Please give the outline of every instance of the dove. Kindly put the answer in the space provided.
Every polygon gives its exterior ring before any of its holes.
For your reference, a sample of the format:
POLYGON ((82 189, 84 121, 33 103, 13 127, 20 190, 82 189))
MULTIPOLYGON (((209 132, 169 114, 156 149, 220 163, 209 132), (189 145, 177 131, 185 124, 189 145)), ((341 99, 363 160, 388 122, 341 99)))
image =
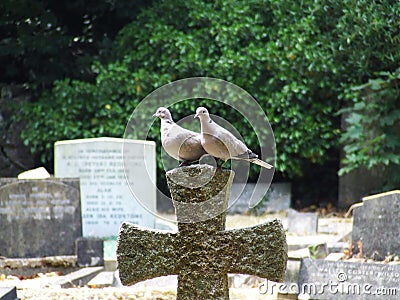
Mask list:
POLYGON ((183 128, 175 123, 172 118, 170 111, 164 107, 159 107, 153 117, 159 117, 161 121, 161 140, 162 146, 168 155, 179 161, 184 161, 178 166, 183 166, 190 162, 199 160, 201 156, 207 154, 201 144, 201 138, 200 134, 183 128))
POLYGON ((198 107, 196 110, 195 118, 199 118, 201 125, 201 144, 207 153, 217 158, 224 160, 223 164, 229 159, 249 161, 250 162, 259 165, 270 170, 273 166, 268 163, 258 159, 258 155, 252 152, 242 141, 238 139, 230 132, 217 124, 211 119, 207 109, 203 107, 198 107))

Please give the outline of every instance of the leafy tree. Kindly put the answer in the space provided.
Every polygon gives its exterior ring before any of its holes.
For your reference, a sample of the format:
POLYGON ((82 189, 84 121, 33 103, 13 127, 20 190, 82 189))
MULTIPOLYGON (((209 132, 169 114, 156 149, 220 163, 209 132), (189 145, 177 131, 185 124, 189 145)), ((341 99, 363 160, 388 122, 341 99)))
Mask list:
POLYGON ((341 138, 344 145, 344 150, 346 154, 340 174, 345 174, 359 167, 363 166, 369 169, 382 166, 386 166, 389 170, 384 189, 391 189, 399 187, 400 177, 399 173, 400 167, 400 125, 400 71, 392 73, 386 72, 379 73, 377 78, 371 79, 366 83, 360 86, 354 87, 347 94, 351 99, 353 103, 350 107, 341 111, 347 116, 345 120, 347 127, 341 138))
POLYGON ((343 70, 343 77, 339 96, 344 100, 344 107, 340 112, 345 118, 345 129, 341 136, 341 140, 345 155, 339 175, 345 174, 359 167, 370 169, 384 166, 389 171, 386 184, 382 187, 382 191, 399 187, 400 180, 399 173, 400 162, 399 147, 400 109, 399 80, 400 40, 400 1, 349 1, 348 5, 343 9, 344 13, 339 20, 337 27, 340 39, 338 42, 339 46, 338 59, 346 64, 343 70))
MULTIPOLYGON (((68 79, 56 81, 53 90, 44 93, 38 102, 26 108, 24 116, 30 121, 24 133, 24 140, 47 161, 51 161, 53 142, 60 139, 89 137, 99 135, 122 136, 126 120, 141 99, 158 87, 178 79, 196 76, 207 76, 225 79, 242 87, 255 97, 266 112, 274 130, 277 146, 277 168, 281 176, 295 180, 302 178, 301 186, 318 185, 322 177, 335 181, 339 160, 340 117, 337 113, 341 108, 351 106, 349 102, 354 91, 351 87, 366 83, 377 71, 394 72, 396 63, 399 59, 399 2, 360 0, 345 1, 319 0, 292 1, 288 0, 244 1, 202 1, 196 0, 176 2, 158 0, 150 7, 143 10, 135 19, 120 30, 111 48, 104 47, 110 55, 104 60, 98 60, 91 64, 90 73, 95 74, 94 80, 68 79)), ((231 121, 241 132, 252 149, 257 147, 256 137, 241 119, 231 113, 222 105, 213 103, 213 112, 231 121)), ((178 119, 194 111, 193 103, 186 101, 173 106, 174 116, 178 119)), ((158 126, 153 127, 149 137, 159 141, 158 126)), ((325 189, 316 189, 311 190, 326 193, 325 189)))
MULTIPOLYGON (((329 66, 334 67, 333 61, 320 50, 323 44, 320 40, 322 36, 316 23, 302 8, 287 1, 287 7, 280 7, 281 3, 256 1, 248 3, 239 3, 190 1, 177 4, 169 1, 161 1, 150 9, 146 10, 133 22, 122 29, 115 42, 115 61, 107 65, 96 65, 94 69, 98 72, 97 80, 91 87, 102 90, 105 95, 91 94, 91 107, 104 107, 110 100, 117 111, 123 106, 131 105, 133 97, 137 101, 157 87, 176 79, 195 76, 206 76, 222 78, 232 82, 251 92, 266 110, 271 122, 280 125, 275 127, 278 147, 286 150, 279 153, 279 167, 281 171, 290 170, 290 174, 300 174, 304 159, 319 163, 325 159, 324 152, 333 145, 332 139, 336 134, 332 123, 335 119, 332 115, 336 99, 332 95, 324 99, 325 105, 313 99, 320 89, 320 98, 329 92, 324 84, 332 73, 329 66), (292 14, 286 14, 286 9, 291 9, 292 14), (330 143, 324 143, 328 139, 330 143)), ((66 81, 56 84, 55 92, 64 90, 70 92, 75 91, 76 96, 66 95, 79 103, 84 102, 78 98, 87 96, 87 89, 81 89, 82 83, 66 81)), ((60 99, 59 94, 51 100, 64 102, 65 98, 60 99)), ((187 111, 185 106, 176 111, 180 114, 187 111)), ((93 114, 83 112, 87 118, 93 119, 93 114)), ((222 111, 218 114, 225 116, 228 112, 222 111)), ((91 122, 85 122, 87 128, 91 122)), ((78 112, 82 104, 78 104, 78 112)))

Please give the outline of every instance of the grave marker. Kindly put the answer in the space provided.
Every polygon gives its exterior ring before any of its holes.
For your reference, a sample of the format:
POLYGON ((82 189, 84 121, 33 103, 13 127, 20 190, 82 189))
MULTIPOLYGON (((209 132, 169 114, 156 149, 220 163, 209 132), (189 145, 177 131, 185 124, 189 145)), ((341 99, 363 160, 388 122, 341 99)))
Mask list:
POLYGON ((354 208, 353 213, 353 224, 352 241, 353 245, 357 245, 357 242, 361 241, 363 256, 370 257, 379 260, 383 260, 388 255, 400 254, 400 241, 399 237, 400 229, 400 191, 392 191, 384 193, 362 198, 363 203, 360 203, 354 208))
POLYGON ((91 267, 104 265, 104 257, 103 240, 98 238, 80 238, 76 240, 76 243, 77 265, 81 267, 91 267))
POLYGON ((141 141, 113 138, 93 138, 67 141, 59 141, 55 143, 55 177, 79 177, 81 181, 81 189, 83 237, 105 237, 116 236, 122 222, 127 221, 154 229, 155 217, 148 211, 155 211, 156 199, 155 172, 155 142, 141 141), (130 180, 129 186, 124 174, 127 174, 130 180), (126 164, 124 169, 124 161, 126 164))
POLYGON ((0 287, 0 300, 18 300, 17 294, 17 290, 16 287, 0 287))
POLYGON ((288 209, 288 233, 302 235, 313 235, 317 233, 318 225, 318 213, 306 212, 308 213, 298 212, 292 209, 288 209))
POLYGON ((13 257, 35 257, 59 255, 73 255, 75 251, 75 240, 82 235, 82 230, 80 210, 79 179, 58 179, 20 180, 16 178, 0 178, 0 256, 13 257))
MULTIPOLYGON (((256 183, 233 183, 232 187, 228 213, 232 214, 237 213, 245 213, 249 210, 249 199, 263 199, 257 206, 257 209, 262 212, 275 212, 289 209, 291 201, 291 183, 273 183, 270 187, 265 195, 259 194, 267 189, 265 188, 258 188, 255 193, 254 191, 256 183)), ((250 203, 255 203, 257 200, 252 200, 250 203)))
POLYGON ((302 260, 298 286, 300 294, 307 294, 311 296, 311 299, 352 299, 361 300, 381 298, 391 300, 399 299, 400 291, 400 265, 391 265, 379 263, 365 263, 338 261, 316 260, 306 258, 302 260))
POLYGON ((252 227, 225 231, 225 219, 231 185, 234 176, 232 171, 221 171, 207 165, 195 165, 171 170, 167 172, 167 180, 175 207, 178 221, 178 233, 164 233, 157 231, 146 230, 136 225, 124 223, 119 233, 117 254, 119 271, 121 282, 125 285, 131 285, 144 280, 167 275, 178 275, 177 299, 229 299, 228 282, 227 273, 238 273, 255 275, 275 281, 282 281, 284 276, 287 258, 287 248, 286 239, 283 227, 280 221, 276 219, 270 222, 252 227), (190 217, 196 218, 200 215, 211 217, 205 220, 200 219, 194 223, 190 223, 190 217), (202 186, 196 187, 200 181, 206 183, 202 186), (194 179, 197 175, 200 180, 194 179), (197 206, 198 210, 192 210, 197 206))

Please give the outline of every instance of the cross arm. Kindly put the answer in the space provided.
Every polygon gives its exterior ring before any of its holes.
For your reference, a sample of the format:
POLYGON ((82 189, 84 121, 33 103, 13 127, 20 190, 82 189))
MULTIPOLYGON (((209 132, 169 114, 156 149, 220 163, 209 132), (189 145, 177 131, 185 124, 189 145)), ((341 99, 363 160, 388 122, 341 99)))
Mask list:
POLYGON ((254 275, 273 281, 282 282, 286 268, 287 256, 287 246, 285 232, 280 220, 276 219, 269 222, 248 228, 237 229, 221 232, 224 237, 225 242, 227 246, 225 250, 225 257, 230 261, 228 271, 230 273, 234 273, 254 275))
POLYGON ((122 284, 127 285, 131 285, 141 281, 161 276, 178 274, 176 263, 179 259, 174 249, 174 245, 175 233, 163 233, 138 226, 134 224, 127 223, 123 223, 119 232, 117 248, 117 257, 119 273, 122 284))

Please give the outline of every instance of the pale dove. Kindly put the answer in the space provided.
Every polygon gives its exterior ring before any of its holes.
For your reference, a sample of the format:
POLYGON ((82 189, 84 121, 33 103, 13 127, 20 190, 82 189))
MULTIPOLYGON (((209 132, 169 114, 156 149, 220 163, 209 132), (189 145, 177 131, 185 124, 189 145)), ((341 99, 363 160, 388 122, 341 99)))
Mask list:
POLYGON ((200 120, 201 126, 201 144, 208 154, 221 159, 226 162, 228 159, 243 160, 256 164, 268 169, 271 169, 273 166, 259 159, 258 158, 257 154, 253 153, 241 140, 237 139, 234 135, 224 128, 215 123, 210 117, 207 109, 203 107, 198 107, 196 111, 195 119, 197 116, 200 120))
POLYGON ((199 160, 202 155, 207 154, 201 144, 200 134, 181 127, 174 122, 170 112, 167 108, 159 107, 153 117, 159 117, 161 121, 161 142, 164 149, 168 155, 183 162, 179 165, 182 166, 192 161, 199 160))

